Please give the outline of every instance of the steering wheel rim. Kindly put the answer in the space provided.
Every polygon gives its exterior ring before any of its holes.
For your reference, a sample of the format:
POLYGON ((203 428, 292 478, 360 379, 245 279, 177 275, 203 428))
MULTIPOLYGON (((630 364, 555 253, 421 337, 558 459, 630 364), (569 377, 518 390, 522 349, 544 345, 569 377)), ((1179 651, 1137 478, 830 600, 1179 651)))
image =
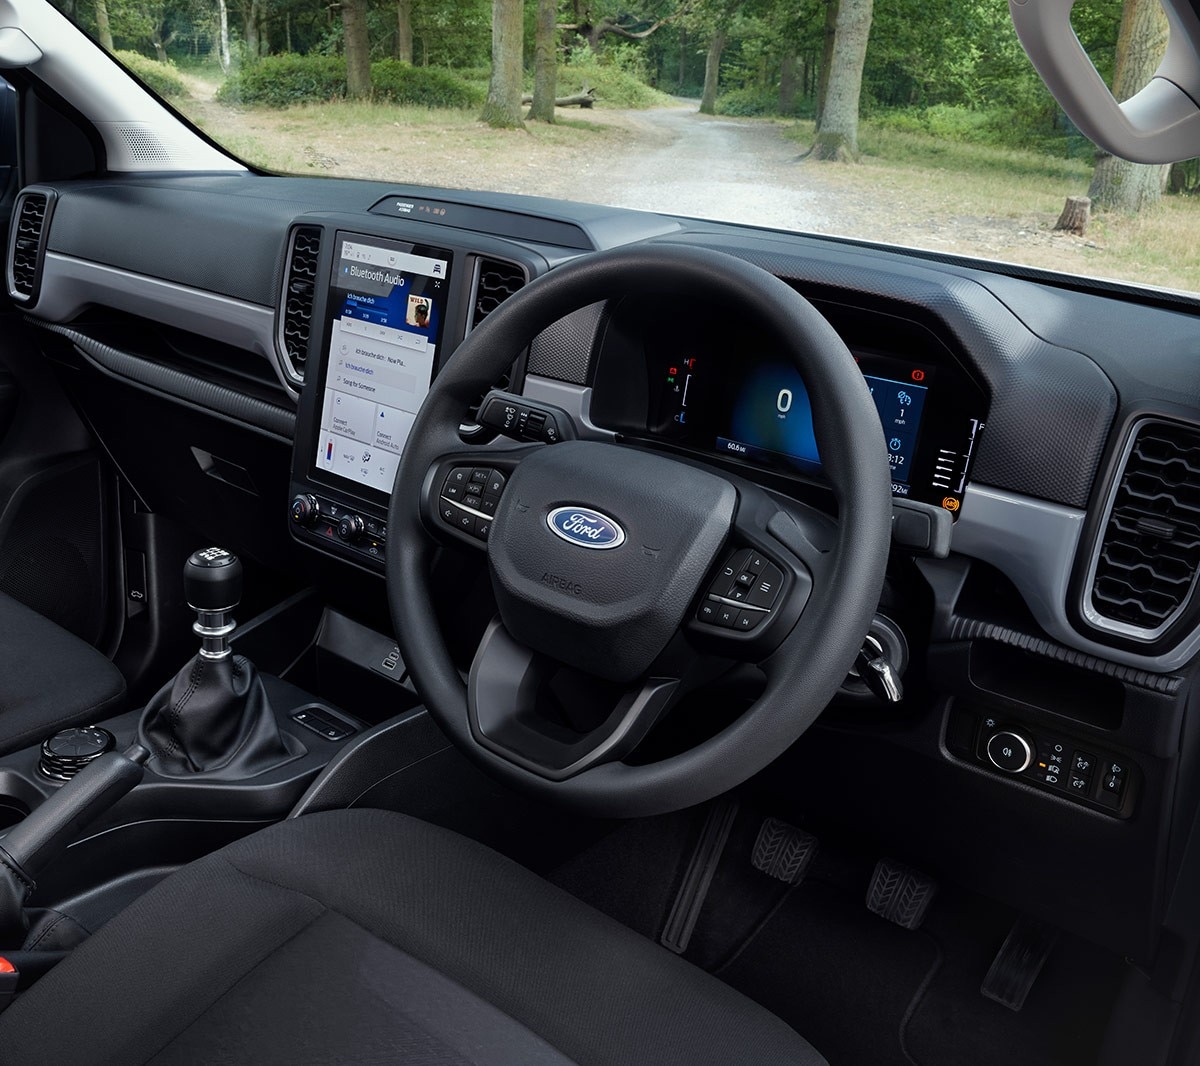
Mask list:
POLYGON ((759 771, 790 746, 818 716, 844 679, 877 608, 890 544, 891 488, 883 431, 866 383, 840 337, 813 306, 785 283, 750 263, 724 253, 679 244, 655 243, 593 254, 557 268, 516 293, 469 335, 436 379, 413 426, 398 469, 390 506, 387 557, 388 598, 397 640, 425 707, 455 744, 485 770, 509 784, 593 814, 618 817, 637 816, 683 808, 725 792, 759 771), (762 665, 768 685, 752 706, 724 730, 683 753, 652 763, 603 762, 565 780, 551 781, 529 772, 485 747, 472 732, 465 687, 437 625, 430 575, 438 543, 423 519, 421 502, 439 457, 466 451, 457 431, 464 408, 503 373, 534 336, 571 311, 622 295, 647 292, 737 303, 791 358, 811 395, 814 427, 824 471, 838 502, 837 534, 826 568, 796 624, 762 665))

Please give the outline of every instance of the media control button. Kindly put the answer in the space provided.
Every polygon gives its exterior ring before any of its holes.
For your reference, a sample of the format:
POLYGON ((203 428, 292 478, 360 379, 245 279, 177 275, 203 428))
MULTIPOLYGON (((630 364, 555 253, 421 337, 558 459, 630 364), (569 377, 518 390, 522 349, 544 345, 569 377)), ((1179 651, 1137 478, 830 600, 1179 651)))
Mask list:
POLYGON ((754 630, 769 615, 765 612, 750 610, 739 610, 733 629, 743 632, 748 632, 754 630))
POLYGON ((755 580, 750 589, 747 601, 750 605, 765 608, 770 608, 778 597, 783 580, 783 575, 779 568, 769 562, 765 562, 761 569, 755 575, 755 580))
POLYGON ((716 624, 723 628, 734 628, 738 616, 740 612, 737 607, 726 604, 717 604, 716 624))

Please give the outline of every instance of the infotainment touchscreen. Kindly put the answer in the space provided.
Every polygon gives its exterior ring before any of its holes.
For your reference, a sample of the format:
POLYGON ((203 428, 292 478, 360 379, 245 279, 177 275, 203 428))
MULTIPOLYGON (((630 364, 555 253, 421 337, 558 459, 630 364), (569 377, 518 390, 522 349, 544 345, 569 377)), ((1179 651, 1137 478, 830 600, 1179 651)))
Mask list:
POLYGON ((447 250, 338 232, 332 272, 327 325, 328 336, 315 469, 388 495, 391 491, 399 459, 418 410, 428 392, 441 342, 453 255, 447 250))

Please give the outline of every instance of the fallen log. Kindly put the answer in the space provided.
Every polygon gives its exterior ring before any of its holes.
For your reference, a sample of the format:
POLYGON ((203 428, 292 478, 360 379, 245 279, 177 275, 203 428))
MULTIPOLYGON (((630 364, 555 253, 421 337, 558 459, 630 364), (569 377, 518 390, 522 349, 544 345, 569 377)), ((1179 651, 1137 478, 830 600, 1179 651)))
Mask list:
MULTIPOLYGON (((568 107, 577 106, 583 108, 593 108, 595 101, 595 89, 589 89, 584 92, 574 95, 556 98, 555 107, 568 107)), ((524 94, 521 99, 522 105, 528 105, 532 103, 532 94, 524 94)))

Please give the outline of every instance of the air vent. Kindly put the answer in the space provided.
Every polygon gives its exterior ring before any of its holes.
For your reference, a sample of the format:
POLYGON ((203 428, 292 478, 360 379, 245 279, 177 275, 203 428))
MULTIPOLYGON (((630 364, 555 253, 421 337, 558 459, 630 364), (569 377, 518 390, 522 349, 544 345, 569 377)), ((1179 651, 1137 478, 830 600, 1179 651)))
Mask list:
POLYGON ((1148 419, 1134 428, 1121 473, 1110 502, 1108 516, 1094 562, 1089 587, 1089 620, 1102 628, 1146 642, 1160 637, 1188 607, 1200 572, 1200 427, 1148 419))
POLYGON ((322 230, 314 226, 299 226, 292 230, 283 285, 278 338, 285 373, 296 385, 303 384, 312 322, 322 230))
POLYGON ((23 193, 17 209, 15 226, 10 255, 10 284, 13 297, 26 303, 32 302, 37 294, 40 278, 40 270, 50 202, 47 194, 36 192, 23 193))
MULTIPOLYGON (((474 329, 506 300, 526 284, 526 272, 515 263, 481 257, 477 262, 477 274, 473 294, 470 328, 474 329)), ((479 404, 483 398, 482 394, 478 400, 468 408, 467 418, 460 427, 460 433, 465 439, 474 441, 487 433, 476 422, 479 404)), ((507 389, 511 383, 511 372, 507 372, 492 386, 497 389, 507 389)))
POLYGON ((505 261, 480 258, 478 265, 478 275, 472 310, 471 328, 475 328, 507 299, 525 285, 526 278, 525 273, 520 266, 505 261))

